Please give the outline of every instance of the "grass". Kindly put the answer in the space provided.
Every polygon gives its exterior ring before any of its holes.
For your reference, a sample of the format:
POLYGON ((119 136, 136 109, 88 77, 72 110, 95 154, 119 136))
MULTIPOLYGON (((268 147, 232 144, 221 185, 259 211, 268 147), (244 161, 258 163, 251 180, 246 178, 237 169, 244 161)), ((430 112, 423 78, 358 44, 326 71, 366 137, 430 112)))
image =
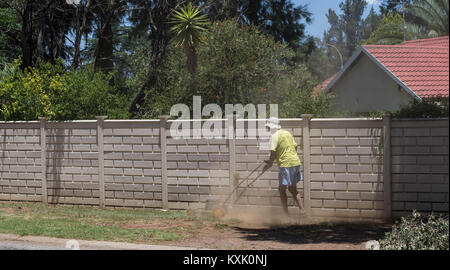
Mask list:
POLYGON ((147 243, 154 243, 180 240, 195 236, 200 229, 213 223, 211 219, 188 217, 184 211, 165 211, 150 209, 102 209, 97 207, 57 205, 46 205, 39 203, 10 203, 0 202, 0 233, 7 233, 21 235, 46 236, 59 238, 89 240, 147 243))

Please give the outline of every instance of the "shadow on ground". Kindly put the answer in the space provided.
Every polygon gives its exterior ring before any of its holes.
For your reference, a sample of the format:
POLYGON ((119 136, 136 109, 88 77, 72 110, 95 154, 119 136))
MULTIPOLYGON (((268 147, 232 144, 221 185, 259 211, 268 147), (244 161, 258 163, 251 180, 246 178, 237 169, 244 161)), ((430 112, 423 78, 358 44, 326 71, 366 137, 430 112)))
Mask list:
POLYGON ((274 241, 291 244, 308 244, 329 243, 338 244, 342 243, 359 244, 371 240, 377 240, 384 237, 385 233, 391 230, 391 226, 386 224, 349 224, 346 223, 342 224, 299 225, 279 226, 274 226, 267 228, 250 228, 234 227, 235 230, 241 234, 244 239, 251 241, 274 241))

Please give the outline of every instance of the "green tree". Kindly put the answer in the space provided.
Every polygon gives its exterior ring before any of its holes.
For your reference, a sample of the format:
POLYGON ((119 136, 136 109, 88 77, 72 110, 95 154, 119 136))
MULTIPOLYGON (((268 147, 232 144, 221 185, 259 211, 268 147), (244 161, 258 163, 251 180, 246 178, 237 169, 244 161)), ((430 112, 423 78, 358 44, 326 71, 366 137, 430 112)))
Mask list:
POLYGON ((428 32, 428 36, 442 36, 449 35, 449 0, 423 0, 411 4, 406 6, 406 12, 417 19, 418 23, 411 23, 414 25, 422 26, 426 27, 428 32))
POLYGON ((0 8, 0 68, 8 62, 11 62, 20 55, 20 48, 17 44, 17 29, 20 29, 19 21, 15 13, 11 9, 5 8, 0 8))
POLYGON ((123 9, 128 4, 123 0, 107 0, 109 1, 96 0, 96 5, 92 8, 96 16, 97 26, 96 36, 98 41, 96 45, 94 60, 94 67, 96 71, 110 72, 114 70, 114 48, 116 44, 114 44, 114 36, 118 33, 114 30, 114 26, 117 26, 124 15, 123 9))
MULTIPOLYGON (((274 0, 270 1, 262 1, 259 19, 256 24, 262 26, 265 32, 266 33, 272 35, 276 40, 288 45, 290 48, 297 49, 305 42, 305 30, 306 24, 312 23, 312 13, 308 11, 307 5, 302 5, 294 6, 293 2, 289 0, 274 0)), ((254 2, 250 0, 249 2, 254 2)))
MULTIPOLYGON (((380 26, 371 34, 369 38, 365 44, 393 45, 402 43, 404 38, 403 19, 401 15, 397 13, 398 14, 389 14, 385 17, 383 19, 380 26)), ((409 39, 411 39, 411 35, 408 34, 409 39)))
POLYGON ((333 10, 329 8, 327 15, 328 23, 330 24, 330 28, 324 34, 322 45, 327 54, 334 66, 334 72, 337 72, 352 55, 359 46, 361 41, 364 37, 364 32, 362 15, 367 4, 364 0, 345 0, 339 4, 342 13, 339 15, 333 10))
POLYGON ((315 50, 314 50, 308 59, 307 64, 308 68, 313 75, 318 78, 318 82, 322 82, 330 78, 334 74, 336 74, 336 64, 332 62, 331 63, 332 59, 328 56, 326 49, 323 47, 319 47, 315 50))
MULTIPOLYGON (((343 55, 345 44, 345 38, 341 26, 340 18, 334 10, 330 9, 326 15, 330 28, 324 34, 323 41, 320 42, 322 49, 326 54, 328 58, 327 62, 332 64, 333 68, 332 74, 337 72, 343 64, 345 59, 344 60, 343 55)), ((320 60, 319 63, 323 63, 320 60)))
POLYGON ((22 69, 33 66, 37 66, 39 59, 43 59, 54 63, 59 58, 67 59, 69 56, 70 47, 66 42, 71 26, 74 10, 72 6, 67 4, 65 0, 44 0, 40 1, 26 0, 0 0, 0 8, 7 9, 14 14, 13 18, 16 20, 11 26, 9 30, 14 46, 20 48, 22 61, 22 69))
MULTIPOLYGON (((157 1, 137 0, 131 0, 129 4, 133 8, 129 18, 134 27, 132 35, 144 37, 150 41, 150 56, 148 61, 147 74, 146 79, 133 99, 129 108, 129 112, 134 116, 141 114, 140 110, 146 99, 150 99, 149 94, 155 89, 161 89, 158 84, 162 81, 157 76, 157 70, 163 65, 162 61, 166 54, 171 38, 169 22, 172 10, 177 6, 178 0, 157 1)), ((163 90, 161 93, 157 93, 158 95, 166 91, 163 90)))
POLYGON ((212 21, 219 21, 234 18, 236 18, 243 23, 257 25, 261 27, 265 33, 273 36, 275 40, 287 44, 294 49, 301 47, 306 38, 305 31, 305 26, 312 22, 312 15, 309 11, 307 5, 295 5, 293 0, 207 0, 205 7, 212 21))
POLYGON ((354 51, 356 50, 360 43, 362 35, 362 17, 365 8, 367 4, 365 0, 346 0, 339 5, 339 6, 343 13, 340 16, 340 26, 345 37, 343 55, 346 60, 351 57, 354 51))
POLYGON ((382 21, 383 17, 382 15, 376 13, 375 9, 372 7, 370 11, 368 16, 362 21, 361 36, 361 40, 363 41, 369 39, 369 38, 372 34, 380 25, 382 21))
POLYGON ((196 72, 198 63, 197 56, 197 47, 201 44, 203 32, 207 31, 206 27, 209 22, 207 15, 201 14, 201 11, 199 7, 194 7, 191 2, 186 6, 181 7, 179 11, 173 10, 174 13, 171 19, 172 26, 171 31, 174 35, 173 40, 174 44, 183 48, 187 57, 187 67, 190 74, 194 76, 196 72))
MULTIPOLYGON (((286 45, 279 42, 275 42, 272 36, 264 34, 257 26, 240 25, 235 19, 212 23, 204 34, 205 38, 203 45, 198 48, 198 69, 196 77, 198 93, 202 98, 202 104, 214 103, 224 108, 226 104, 279 104, 280 114, 284 117, 298 117, 303 113, 311 112, 320 114, 327 109, 326 102, 327 98, 315 100, 311 96, 312 89, 318 83, 304 65, 298 64, 286 64, 295 56, 295 52, 286 45)), ((161 80, 160 89, 156 88, 151 89, 139 117, 153 118, 170 112, 171 105, 181 103, 192 106, 192 96, 187 86, 191 76, 184 66, 186 57, 182 49, 171 45, 162 65, 156 72, 156 76, 161 80)))

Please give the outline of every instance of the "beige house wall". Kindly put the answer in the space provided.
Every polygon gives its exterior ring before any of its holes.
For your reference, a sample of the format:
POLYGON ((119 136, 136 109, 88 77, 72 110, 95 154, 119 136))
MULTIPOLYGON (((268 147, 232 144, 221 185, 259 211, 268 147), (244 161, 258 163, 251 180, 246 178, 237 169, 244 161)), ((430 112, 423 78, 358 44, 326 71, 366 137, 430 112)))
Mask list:
POLYGON ((338 113, 363 113, 387 110, 392 111, 398 110, 401 105, 406 105, 414 98, 404 90, 383 70, 379 67, 365 54, 361 54, 355 62, 331 88, 330 93, 335 94, 336 100, 334 111, 338 113))

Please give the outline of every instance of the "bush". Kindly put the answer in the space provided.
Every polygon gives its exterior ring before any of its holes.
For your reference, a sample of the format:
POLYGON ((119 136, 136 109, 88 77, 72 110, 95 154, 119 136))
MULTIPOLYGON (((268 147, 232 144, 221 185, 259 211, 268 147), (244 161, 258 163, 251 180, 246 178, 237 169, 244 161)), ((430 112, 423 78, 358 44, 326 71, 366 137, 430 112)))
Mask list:
POLYGON ((406 106, 397 111, 392 113, 392 118, 430 118, 449 117, 449 111, 448 100, 442 99, 440 100, 425 100, 421 102, 415 100, 406 106))
POLYGON ((401 223, 394 225, 392 231, 388 233, 386 233, 385 238, 379 241, 380 245, 380 249, 387 250, 449 250, 449 220, 441 217, 437 217, 432 214, 424 218, 418 211, 414 211, 411 217, 401 218, 401 223))
POLYGON ((99 72, 95 73, 92 68, 87 67, 74 71, 66 71, 62 62, 58 61, 55 65, 41 62, 39 68, 28 68, 24 71, 20 70, 21 61, 19 59, 7 65, 0 73, 0 120, 9 121, 25 120, 23 121, 36 120, 40 117, 46 117, 50 120, 60 120, 93 119, 99 115, 106 115, 110 118, 127 118, 126 107, 127 99, 117 94, 117 90, 110 83, 112 75, 99 72))

